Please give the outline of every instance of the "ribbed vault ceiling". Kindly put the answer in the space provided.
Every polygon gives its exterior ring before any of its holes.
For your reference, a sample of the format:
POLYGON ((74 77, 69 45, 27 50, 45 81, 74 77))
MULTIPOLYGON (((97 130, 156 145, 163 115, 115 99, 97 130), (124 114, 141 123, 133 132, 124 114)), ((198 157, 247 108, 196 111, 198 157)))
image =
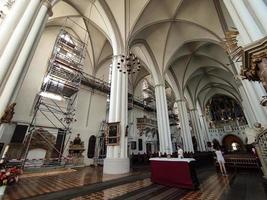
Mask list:
MULTIPOLYGON (((222 48, 220 44, 224 37, 224 33, 222 24, 223 20, 218 13, 218 5, 221 5, 220 1, 208 0, 64 0, 57 3, 53 10, 54 14, 49 20, 48 26, 62 26, 65 17, 67 16, 73 19, 89 32, 90 40, 87 51, 90 58, 90 66, 95 74, 102 67, 106 67, 111 63, 112 47, 123 50, 123 46, 130 45, 131 49, 142 61, 144 68, 137 74, 133 77, 132 84, 135 87, 143 78, 152 73, 159 74, 164 77, 166 73, 170 76, 169 83, 171 87, 176 89, 182 97, 187 89, 193 102, 200 100, 202 105, 216 93, 225 94, 229 95, 238 100, 240 100, 235 82, 233 76, 234 72, 227 55, 222 48), (116 48, 114 44, 118 45, 116 48)), ((79 34, 79 30, 73 30, 79 34)), ((228 13, 223 10, 223 14, 228 13)))

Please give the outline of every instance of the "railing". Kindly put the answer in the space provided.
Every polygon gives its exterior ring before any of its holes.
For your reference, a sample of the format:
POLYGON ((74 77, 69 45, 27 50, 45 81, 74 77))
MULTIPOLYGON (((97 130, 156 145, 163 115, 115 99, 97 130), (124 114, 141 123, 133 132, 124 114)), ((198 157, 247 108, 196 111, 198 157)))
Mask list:
MULTIPOLYGON (((82 83, 83 85, 91 88, 102 92, 108 94, 110 93, 110 89, 111 87, 110 83, 107 82, 89 74, 85 73, 83 73, 82 79, 82 83)), ((138 106, 142 107, 148 111, 155 111, 155 107, 150 105, 147 105, 145 101, 143 99, 136 97, 132 97, 132 94, 129 94, 128 97, 128 106, 131 110, 132 108, 131 104, 133 101, 133 104, 138 106)))
POLYGON ((228 129, 229 127, 227 127, 227 130, 225 128, 221 128, 209 129, 209 133, 223 133, 234 132, 238 132, 242 130, 246 130, 244 129, 250 127, 247 125, 243 125, 241 126, 237 126, 235 127, 231 126, 230 128, 232 129, 228 129))
POLYGON ((145 118, 137 118, 137 127, 157 127, 157 121, 153 119, 145 118))

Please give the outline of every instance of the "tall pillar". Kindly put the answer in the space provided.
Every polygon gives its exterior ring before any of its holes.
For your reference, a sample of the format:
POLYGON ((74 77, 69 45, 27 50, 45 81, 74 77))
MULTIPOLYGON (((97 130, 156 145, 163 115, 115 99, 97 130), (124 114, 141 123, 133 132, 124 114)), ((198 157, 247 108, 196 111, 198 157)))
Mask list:
POLYGON ((234 7, 231 2, 231 0, 224 0, 224 3, 236 27, 239 32, 243 43, 246 44, 250 42, 251 40, 251 39, 248 33, 240 19, 238 14, 237 13, 236 9, 234 7))
POLYGON ((261 105, 260 104, 260 100, 258 99, 258 95, 252 85, 252 83, 247 80, 243 80, 242 82, 246 93, 250 103, 252 109, 254 114, 255 114, 256 121, 261 123, 264 124, 265 124, 267 120, 266 113, 263 109, 261 105))
MULTIPOLYGON (((209 131, 206 118, 205 115, 201 114, 200 117, 200 121, 202 129, 204 133, 206 143, 209 142, 211 142, 211 137, 210 139, 209 131)), ((205 145, 206 147, 206 144, 205 145)))
POLYGON ((259 39, 263 37, 263 35, 260 30, 258 26, 253 18, 253 17, 249 12, 249 11, 246 6, 243 0, 231 0, 231 2, 239 17, 243 25, 250 37, 252 41, 258 40, 259 39))
POLYGON ((121 130, 120 146, 120 158, 127 158, 128 154, 127 152, 128 148, 128 141, 126 133, 126 128, 128 124, 128 74, 126 73, 124 74, 122 74, 122 99, 121 108, 122 106, 121 113, 121 130))
POLYGON ((252 127, 253 125, 257 120, 255 114, 252 109, 252 106, 251 106, 246 93, 242 84, 240 80, 240 84, 238 84, 238 89, 240 93, 242 100, 242 105, 243 111, 247 120, 249 126, 252 127))
MULTIPOLYGON (((233 20, 235 25, 240 33, 241 38, 239 39, 243 40, 243 45, 247 45, 265 36, 261 31, 258 26, 258 25, 254 19, 254 16, 251 15, 243 0, 223 0, 233 20)), ((252 83, 245 80, 241 82, 248 100, 248 104, 250 104, 252 113, 248 108, 244 107, 246 115, 250 125, 256 122, 255 121, 263 123, 267 122, 267 110, 261 107, 260 102, 261 98, 266 94, 262 89, 260 83, 252 83)), ((248 3, 261 23, 267 24, 266 19, 267 14, 266 10, 266 6, 262 0, 253 1, 247 0, 248 3)), ((235 66, 238 72, 240 70, 240 64, 236 62, 235 66)), ((264 28, 265 30, 267 26, 265 25, 264 28)))
POLYGON ((49 10, 51 15, 51 5, 46 2, 47 3, 44 3, 40 9, 28 36, 19 55, 17 60, 7 81, 0 96, 0 103, 1 101, 0 110, 0 116, 2 116, 6 107, 11 103, 10 101, 12 97, 17 95, 16 92, 16 87, 20 88, 22 83, 23 82, 19 80, 25 75, 22 74, 26 74, 32 57, 32 51, 35 44, 39 41, 40 37, 38 37, 43 30, 45 24, 46 24, 48 17, 49 11, 48 13, 49 10))
POLYGON ((33 0, 35 1, 30 1, 28 6, 27 6, 26 10, 17 26, 16 27, 5 48, 0 59, 1 66, 0 69, 0 87, 2 88, 4 84, 4 81, 8 73, 11 68, 12 64, 16 58, 16 57, 19 52, 24 41, 27 36, 28 32, 31 28, 31 24, 40 5, 41 0, 33 0))
POLYGON ((168 110, 167 100, 166 96, 165 85, 163 84, 158 84, 154 86, 156 87, 155 88, 156 104, 157 116, 158 130, 159 134, 160 150, 161 153, 172 154, 173 150, 172 149, 171 135, 169 119, 168 110))
POLYGON ((9 13, 6 17, 1 25, 0 32, 0 56, 1 56, 5 46, 9 40, 10 36, 11 36, 13 31, 16 27, 24 12, 29 2, 28 0, 17 0, 12 7, 9 13))
POLYGON ((190 132, 189 119, 187 111, 186 104, 185 100, 176 100, 178 108, 178 113, 180 121, 181 127, 181 131, 183 139, 184 151, 187 152, 194 152, 192 140, 191 132, 190 132))
POLYGON ((191 119, 193 127, 194 132, 195 132, 198 143, 198 150, 201 151, 205 151, 205 145, 202 130, 201 132, 201 127, 199 121, 199 117, 198 113, 196 109, 191 109, 190 112, 191 119))
MULTIPOLYGON (((247 99, 247 104, 250 106, 244 106, 245 113, 247 113, 249 117, 249 118, 246 119, 250 121, 249 122, 252 126, 255 122, 259 122, 265 124, 265 123, 267 120, 267 113, 262 107, 260 104, 260 100, 263 94, 263 92, 261 91, 256 91, 260 89, 253 86, 254 83, 253 83, 248 80, 240 80, 240 78, 237 78, 236 81, 242 98, 245 102, 247 99)), ((241 68, 240 63, 235 63, 235 66, 238 72, 239 70, 240 72, 241 68)))
POLYGON ((247 0, 247 1, 251 7, 258 19, 262 26, 265 31, 266 35, 267 33, 267 8, 266 4, 262 1, 264 0, 258 0, 250 1, 252 0, 247 0))
POLYGON ((117 56, 113 58, 112 69, 112 79, 111 84, 110 101, 109 118, 109 122, 120 122, 120 141, 119 145, 115 146, 107 146, 107 156, 104 162, 103 173, 108 174, 119 174, 128 173, 130 170, 130 164, 127 152, 127 138, 125 134, 126 132, 126 128, 128 121, 128 74, 121 72, 117 69, 117 63, 121 56, 117 56))

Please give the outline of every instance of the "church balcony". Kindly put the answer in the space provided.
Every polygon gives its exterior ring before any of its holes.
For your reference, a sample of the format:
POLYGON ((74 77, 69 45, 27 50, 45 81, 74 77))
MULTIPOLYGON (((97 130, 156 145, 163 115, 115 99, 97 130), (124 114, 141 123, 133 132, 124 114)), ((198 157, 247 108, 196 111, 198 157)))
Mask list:
POLYGON ((223 128, 213 128, 209 129, 209 136, 211 141, 213 141, 215 139, 219 141, 222 141, 225 136, 230 135, 234 135, 238 137, 245 143, 246 139, 245 129, 249 127, 248 125, 244 125, 240 126, 226 126, 223 128))
POLYGON ((145 116, 142 118, 137 118, 137 129, 152 128, 156 128, 157 126, 157 121, 153 119, 150 119, 145 116))

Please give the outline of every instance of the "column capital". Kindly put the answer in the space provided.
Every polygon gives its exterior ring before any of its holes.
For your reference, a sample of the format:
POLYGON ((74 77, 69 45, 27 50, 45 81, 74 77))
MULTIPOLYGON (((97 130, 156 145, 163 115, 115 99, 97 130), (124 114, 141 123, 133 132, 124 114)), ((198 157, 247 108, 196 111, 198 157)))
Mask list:
POLYGON ((42 4, 48 8, 48 15, 51 17, 53 14, 52 9, 52 5, 50 0, 42 0, 42 4))

